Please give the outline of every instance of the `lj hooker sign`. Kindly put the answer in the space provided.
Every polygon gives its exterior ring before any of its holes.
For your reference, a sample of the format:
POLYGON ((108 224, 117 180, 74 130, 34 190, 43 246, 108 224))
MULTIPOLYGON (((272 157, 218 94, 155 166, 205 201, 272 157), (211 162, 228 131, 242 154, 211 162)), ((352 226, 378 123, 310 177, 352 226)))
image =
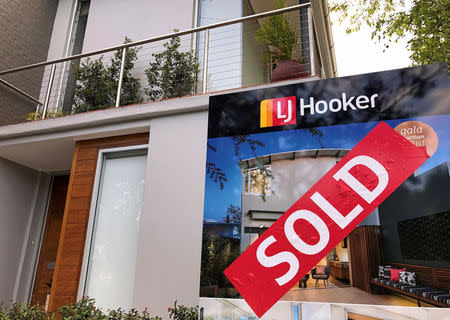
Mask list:
POLYGON ((317 263, 366 217, 404 181, 429 158, 424 148, 418 148, 387 125, 381 122, 351 151, 294 204, 225 271, 226 275, 259 317, 260 317, 275 303, 317 263))
MULTIPOLYGON (((450 202, 447 195, 450 125, 450 84, 447 67, 444 63, 424 66, 339 78, 305 82, 211 96, 209 102, 202 263, 200 278, 200 297, 243 297, 260 317, 295 285, 307 286, 309 271, 312 278, 321 272, 323 277, 334 276, 332 268, 326 268, 331 260, 346 261, 353 272, 348 276, 354 287, 364 290, 383 260, 406 264, 415 262, 424 266, 450 269, 447 228, 450 218, 450 202), (339 243, 345 236, 352 250, 348 250, 339 243), (427 241, 410 241, 421 237, 427 241), (359 227, 364 227, 363 239, 359 227), (375 258, 373 252, 383 252, 375 258)), ((371 303, 363 299, 354 301, 346 289, 342 290, 341 303, 371 303)), ((297 289, 284 298, 298 302, 297 289)), ((320 297, 331 302, 333 298, 324 290, 320 297)), ((308 288, 309 301, 313 301, 314 289, 308 288)), ((269 313, 272 318, 278 308, 269 313)))

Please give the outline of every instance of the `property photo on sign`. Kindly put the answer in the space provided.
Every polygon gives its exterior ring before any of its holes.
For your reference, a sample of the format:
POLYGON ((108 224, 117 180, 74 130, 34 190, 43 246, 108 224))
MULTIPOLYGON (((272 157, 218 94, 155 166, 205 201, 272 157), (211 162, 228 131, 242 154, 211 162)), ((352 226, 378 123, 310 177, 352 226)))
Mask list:
POLYGON ((282 319, 275 312, 289 312, 291 319, 298 319, 299 305, 306 303, 334 303, 396 307, 450 308, 450 145, 450 84, 447 67, 444 63, 331 79, 313 81, 220 95, 210 96, 206 169, 200 293, 202 305, 219 305, 223 308, 252 311, 236 319, 250 319, 267 315, 282 319))

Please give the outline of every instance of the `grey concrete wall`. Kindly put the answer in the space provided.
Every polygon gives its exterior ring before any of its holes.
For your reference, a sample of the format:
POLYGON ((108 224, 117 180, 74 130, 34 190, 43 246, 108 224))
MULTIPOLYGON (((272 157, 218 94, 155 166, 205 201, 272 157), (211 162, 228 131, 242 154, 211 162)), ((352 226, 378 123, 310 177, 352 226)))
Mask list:
MULTIPOLYGON (((0 70, 4 70, 46 60, 53 26, 53 22, 58 4, 58 0, 35 0, 31 1, 15 0, 0 0, 0 44, 0 70)), ((0 108, 1 112, 0 121, 0 125, 22 122, 24 117, 27 113, 35 110, 35 104, 7 88, 0 86, 0 108)), ((35 97, 38 97, 42 79, 43 68, 40 68, 1 77, 35 97)))
POLYGON ((200 275, 201 249, 204 196, 206 149, 207 125, 207 111, 182 115, 152 119, 150 125, 150 136, 143 208, 141 219, 137 260, 134 305, 139 308, 149 307, 153 314, 167 317, 167 308, 177 300, 179 304, 194 306, 198 304, 200 275))
POLYGON ((21 267, 23 259, 22 251, 29 224, 29 219, 32 212, 38 175, 37 171, 21 166, 13 162, 0 158, 0 201, 1 205, 0 224, 0 302, 8 303, 12 301, 17 290, 15 286, 21 267))

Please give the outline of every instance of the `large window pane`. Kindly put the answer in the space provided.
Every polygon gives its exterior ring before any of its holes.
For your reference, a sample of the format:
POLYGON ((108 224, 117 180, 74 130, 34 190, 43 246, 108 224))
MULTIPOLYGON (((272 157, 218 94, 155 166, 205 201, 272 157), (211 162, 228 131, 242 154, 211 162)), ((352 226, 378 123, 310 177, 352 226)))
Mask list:
POLYGON ((96 299, 96 305, 105 308, 131 308, 133 304, 133 297, 138 237, 142 204, 146 159, 146 151, 138 153, 114 153, 106 155, 103 160, 102 170, 99 187, 92 237, 85 289, 85 295, 96 299))

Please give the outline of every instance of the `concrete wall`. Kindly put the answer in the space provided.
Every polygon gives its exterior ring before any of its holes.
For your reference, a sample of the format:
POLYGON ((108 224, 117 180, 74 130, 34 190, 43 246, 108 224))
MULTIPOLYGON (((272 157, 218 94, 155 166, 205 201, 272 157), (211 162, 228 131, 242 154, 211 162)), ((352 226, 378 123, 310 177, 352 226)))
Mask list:
POLYGON ((167 307, 172 306, 176 299, 179 304, 198 305, 200 274, 202 226, 203 216, 206 150, 207 124, 207 111, 182 115, 152 119, 150 125, 150 137, 146 181, 138 247, 134 304, 138 308, 149 307, 153 314, 167 317, 167 307))
MULTIPOLYGON (((13 0, 0 0, 0 44, 0 70, 4 70, 46 60, 53 26, 53 20, 55 16, 58 0, 35 0, 31 1, 13 0)), ((22 122, 26 114, 35 110, 36 105, 32 102, 3 86, 0 86, 0 108, 1 112, 0 125, 22 122)), ((38 68, 9 75, 1 76, 4 80, 8 81, 34 97, 38 97, 42 79, 43 68, 38 68)))
POLYGON ((35 192, 39 177, 38 172, 19 165, 13 162, 0 158, 0 202, 1 206, 0 223, 0 302, 8 303, 12 301, 17 293, 16 282, 20 273, 24 258, 22 253, 25 240, 27 236, 27 230, 31 224, 30 220, 34 206, 36 196, 35 192))

